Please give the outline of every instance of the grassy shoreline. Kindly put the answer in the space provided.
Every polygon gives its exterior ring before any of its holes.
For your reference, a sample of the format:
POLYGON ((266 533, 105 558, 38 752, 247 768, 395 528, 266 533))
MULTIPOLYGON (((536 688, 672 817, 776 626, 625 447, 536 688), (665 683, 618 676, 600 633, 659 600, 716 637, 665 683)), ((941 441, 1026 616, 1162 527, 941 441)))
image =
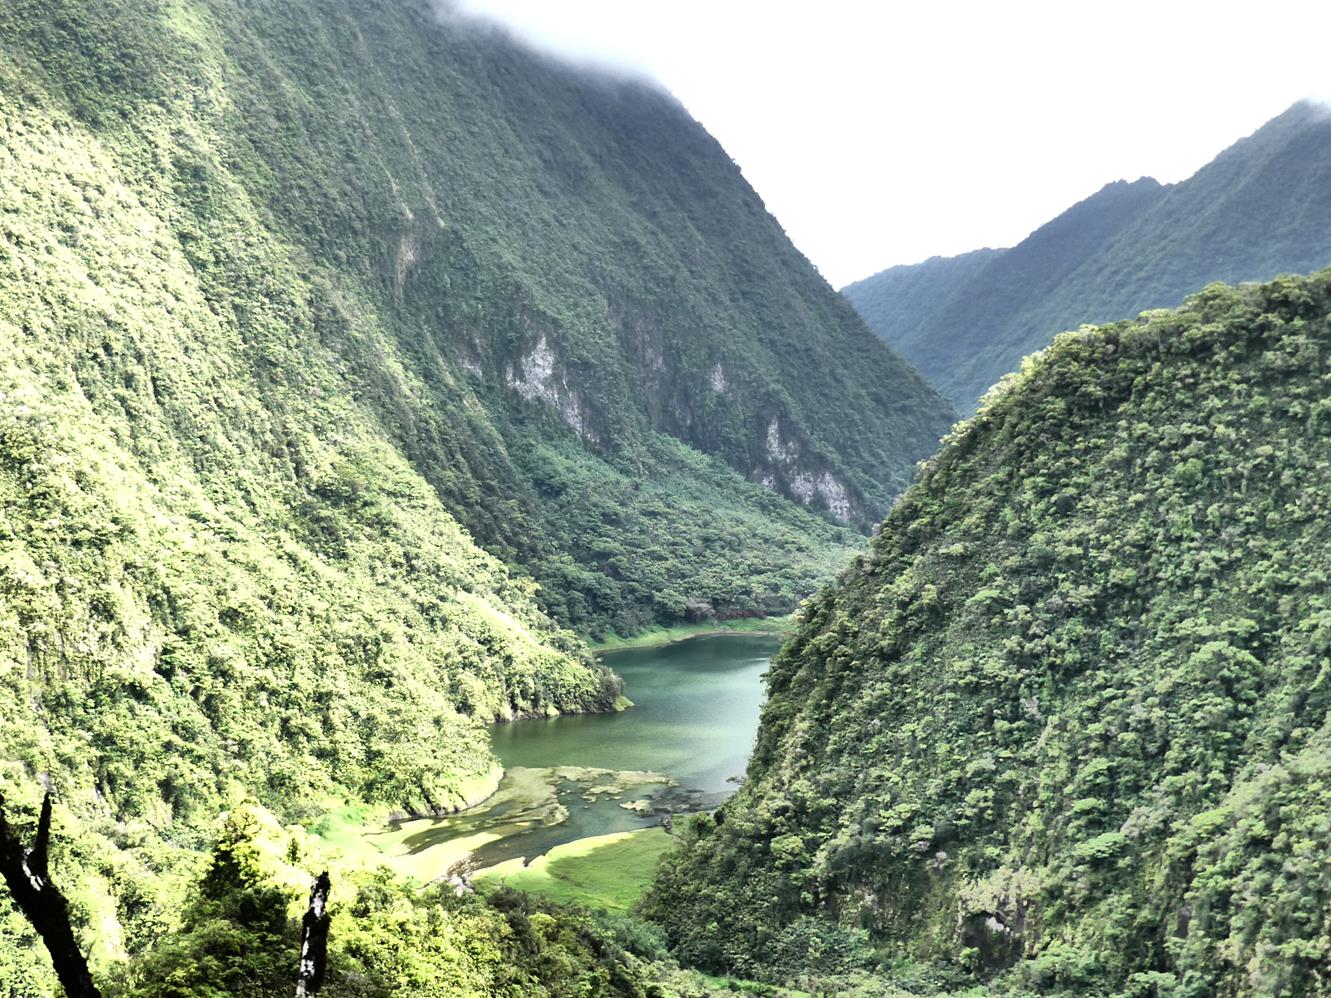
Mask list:
POLYGON ((661 646, 700 637, 761 634, 780 636, 787 635, 793 626, 793 614, 779 617, 738 618, 724 621, 710 621, 666 627, 657 626, 646 629, 628 637, 611 635, 598 641, 588 641, 589 647, 596 653, 661 646))
POLYGON ((503 885, 526 892, 541 895, 559 903, 577 904, 618 914, 628 914, 652 881, 657 862, 672 840, 665 827, 655 826, 582 838, 556 846, 524 865, 526 858, 519 857, 479 871, 473 876, 477 884, 503 885))
MULTIPOLYGON (((308 826, 310 833, 341 853, 347 863, 362 869, 383 865, 424 884, 435 882, 498 836, 490 831, 463 832, 421 848, 406 848, 405 841, 450 814, 463 814, 485 803, 496 793, 506 770, 497 766, 464 782, 445 814, 398 819, 391 808, 360 803, 335 805, 308 826)), ((526 866, 520 860, 477 871, 478 879, 501 882, 562 901, 575 901, 611 910, 628 911, 644 889, 668 838, 663 829, 642 829, 581 838, 555 847, 526 866)), ((627 638, 617 636, 590 646, 597 652, 658 647, 703 637, 735 635, 782 637, 793 629, 793 615, 777 617, 749 618, 650 628, 627 638)), ((630 706, 626 697, 615 708, 630 706)))

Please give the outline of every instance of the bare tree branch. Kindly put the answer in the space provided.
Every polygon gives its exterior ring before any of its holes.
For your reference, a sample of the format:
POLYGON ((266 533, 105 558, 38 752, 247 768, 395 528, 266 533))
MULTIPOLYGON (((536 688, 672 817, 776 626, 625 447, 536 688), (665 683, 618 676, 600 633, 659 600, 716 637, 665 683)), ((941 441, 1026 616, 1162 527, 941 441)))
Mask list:
POLYGON ((6 820, 3 795, 0 795, 0 870, 16 903, 46 945, 59 980, 69 998, 100 998, 100 994, 93 982, 84 956, 75 939, 65 898, 50 880, 48 862, 52 806, 49 790, 43 804, 33 848, 26 851, 6 820))
POLYGON ((317 879, 312 890, 309 907, 303 918, 302 940, 296 998, 304 998, 317 994, 322 985, 326 971, 327 951, 330 918, 327 911, 327 904, 330 891, 330 877, 325 871, 317 879))

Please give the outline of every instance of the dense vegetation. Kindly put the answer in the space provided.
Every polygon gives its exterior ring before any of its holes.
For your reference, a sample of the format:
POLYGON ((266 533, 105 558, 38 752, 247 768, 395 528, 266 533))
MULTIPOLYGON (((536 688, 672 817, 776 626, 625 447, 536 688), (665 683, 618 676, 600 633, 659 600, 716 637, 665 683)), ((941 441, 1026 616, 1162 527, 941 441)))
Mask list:
MULTIPOLYGON (((383 872, 334 867, 328 972, 321 994, 365 998, 410 995, 439 998, 467 995, 580 996, 605 994, 698 996, 708 992, 703 980, 672 965, 658 936, 631 922, 552 905, 505 889, 483 896, 449 885, 422 888, 383 872)), ((298 912, 308 891, 308 867, 326 868, 330 857, 320 853, 321 844, 298 829, 283 828, 264 809, 247 802, 228 815, 210 855, 199 862, 196 879, 178 893, 179 926, 138 961, 110 966, 101 977, 107 998, 178 998, 197 995, 224 998, 269 998, 294 992, 299 938, 298 912)))
MULTIPOLYGON (((787 611, 835 568, 948 424, 949 407, 877 340, 789 243, 723 151, 672 99, 649 84, 580 74, 418 0, 13 0, 0 11, 0 791, 20 804, 51 783, 69 846, 58 866, 99 973, 164 935, 220 812, 252 796, 288 823, 349 803, 422 812, 454 807, 494 786, 482 725, 496 718, 615 707, 619 682, 592 662, 582 639, 659 623, 787 611)), ((41 994, 46 982, 21 919, 0 901, 0 994, 41 994)))
POLYGON ((875 332, 910 361, 963 412, 972 411, 985 390, 1030 353, 1043 348, 1061 331, 1135 315, 1148 308, 1177 306, 1185 296, 1213 281, 1261 281, 1288 272, 1307 273, 1331 262, 1331 111, 1322 105, 1300 103, 1230 148, 1188 180, 1165 187, 1149 179, 1111 184, 1039 229, 1013 249, 985 251, 888 270, 843 289, 875 332))
POLYGON ((651 909, 687 961, 776 977, 915 962, 940 989, 987 981, 992 992, 1158 996, 1331 994, 1331 607, 1327 592, 1331 545, 1331 271, 1240 289, 1212 285, 1179 310, 1062 336, 991 394, 973 419, 960 426, 841 580, 804 606, 800 628, 773 665, 760 736, 743 789, 715 815, 696 819, 662 868, 651 909))
POLYGON ((3 12, 7 92, 24 113, 6 115, 38 147, 53 129, 73 155, 92 158, 64 204, 35 205, 19 194, 71 182, 29 162, 10 184, 20 210, 70 237, 100 226, 98 184, 156 223, 151 236, 123 232, 120 251, 144 267, 180 269, 254 357, 289 379, 293 360, 321 360, 344 398, 355 403, 483 547, 545 583, 558 619, 583 630, 630 629, 649 619, 678 619, 689 602, 708 613, 759 612, 805 594, 789 574, 817 575, 826 548, 847 539, 797 509, 765 503, 758 482, 859 527, 873 522, 948 426, 949 410, 904 364, 882 348, 793 248, 718 145, 669 97, 648 84, 587 75, 530 54, 499 35, 438 14, 423 0, 380 0, 356 4, 59 0, 21 0, 3 12), (564 488, 590 481, 616 507, 568 523, 564 488), (703 474, 675 441, 718 460, 703 474), (737 531, 754 541, 735 551, 727 538, 737 531), (761 553, 769 543, 792 550, 780 559, 761 553), (682 478, 690 501, 673 503, 682 478))

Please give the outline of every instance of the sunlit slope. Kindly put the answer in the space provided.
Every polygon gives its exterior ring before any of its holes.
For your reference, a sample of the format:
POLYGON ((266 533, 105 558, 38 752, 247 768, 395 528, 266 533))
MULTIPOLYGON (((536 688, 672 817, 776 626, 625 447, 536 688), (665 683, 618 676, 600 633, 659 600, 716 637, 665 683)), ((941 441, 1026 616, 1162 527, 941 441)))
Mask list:
POLYGON ((1331 827, 1331 618, 1325 582, 1331 565, 1331 438, 1326 431, 1331 344, 1331 272, 1238 290, 1213 285, 1179 310, 1058 338, 954 434, 837 585, 807 604, 800 629, 775 662, 756 752, 743 789, 714 819, 700 819, 659 879, 653 910, 690 959, 782 977, 804 968, 843 969, 882 956, 941 962, 965 981, 997 976, 996 988, 1046 994, 1319 994, 1327 991, 1329 862, 1323 844, 1331 827))
MULTIPOLYGON (((105 142, 75 124, 6 62, 0 70, 0 784, 11 820, 32 814, 44 784, 57 795, 58 880, 71 896, 75 924, 98 973, 148 946, 177 917, 180 884, 222 810, 251 795, 293 820, 347 799, 421 811, 452 807, 484 794, 496 778, 480 722, 521 713, 604 708, 614 703, 618 687, 537 607, 533 588, 476 545, 442 505, 435 490, 385 436, 376 415, 347 392, 343 360, 321 342, 317 318, 280 243, 264 236, 243 199, 218 208, 210 223, 222 260, 192 259, 171 223, 170 190, 148 184, 105 142)), ((52 985, 39 943, 6 900, 0 903, 0 990, 45 995, 52 985)))
MULTIPOLYGON (((204 0, 16 0, 0 10, 0 787, 16 815, 30 814, 46 784, 56 793, 61 876, 97 968, 140 953, 173 924, 196 849, 209 841, 219 812, 250 796, 288 823, 340 806, 434 812, 483 795, 496 779, 481 724, 495 718, 613 707, 620 691, 575 637, 727 615, 785 612, 834 569, 948 424, 948 407, 877 341, 789 243, 720 148, 675 102, 651 85, 584 76, 413 0, 350 3, 204 0)), ((0 901, 0 990, 40 994, 33 936, 0 901)))
MULTIPOLYGON (((791 607, 851 541, 835 522, 866 528, 901 490, 950 423, 950 409, 873 336, 794 248, 720 147, 669 97, 652 85, 577 72, 418 0, 381 0, 349 5, 290 2, 18 2, 0 14, 15 94, 33 93, 74 132, 98 143, 218 303, 233 304, 230 320, 248 344, 260 346, 260 329, 298 325, 297 304, 335 367, 337 392, 362 406, 386 444, 397 450, 482 546, 546 584, 545 606, 563 622, 595 633, 703 614, 771 612, 791 607), (605 498, 608 510, 565 501, 568 493, 605 498)), ((273 371, 288 377, 291 357, 272 356, 273 371)))
POLYGON ((498 716, 609 706, 616 692, 554 618, 592 633, 706 616, 784 611, 832 568, 854 536, 830 520, 862 521, 888 500, 946 422, 946 407, 872 337, 784 238, 717 145, 668 96, 645 84, 586 77, 418 3, 20 2, 0 10, 0 392, 6 656, 19 749, 5 754, 15 781, 67 772, 108 811, 176 822, 228 782, 264 790, 267 805, 332 791, 426 806, 455 802, 490 766, 471 724, 498 716))
POLYGON ((219 241, 235 248, 260 290, 192 265, 177 237, 102 144, 6 81, 0 154, 0 525, 0 652, 7 687, 4 765, 17 783, 45 772, 99 798, 106 813, 189 827, 198 808, 211 821, 220 791, 233 781, 290 804, 341 789, 369 798, 443 806, 460 800, 463 781, 491 767, 474 722, 524 712, 604 706, 615 698, 574 638, 553 626, 534 604, 532 588, 476 546, 405 457, 385 440, 373 412, 346 396, 338 357, 321 344, 308 302, 295 295, 291 265, 244 213, 215 215, 219 241))

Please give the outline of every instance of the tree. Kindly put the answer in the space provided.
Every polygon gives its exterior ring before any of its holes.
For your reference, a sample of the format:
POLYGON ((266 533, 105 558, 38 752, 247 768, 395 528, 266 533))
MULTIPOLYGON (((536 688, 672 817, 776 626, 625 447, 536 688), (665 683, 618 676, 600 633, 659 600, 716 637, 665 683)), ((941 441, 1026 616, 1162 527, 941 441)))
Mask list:
POLYGON ((310 905, 303 919, 302 937, 297 985, 295 995, 299 998, 317 994, 322 985, 326 971, 328 935, 330 918, 326 908, 330 889, 329 875, 325 871, 317 879, 311 893, 310 905))
POLYGON ((32 849, 26 850, 6 819, 3 795, 0 795, 0 870, 17 905, 42 939, 50 954, 55 971, 69 998, 100 998, 100 992, 94 984, 84 955, 79 947, 70 923, 68 905, 63 895, 51 881, 48 866, 48 854, 52 813, 52 799, 49 791, 45 796, 32 849))

